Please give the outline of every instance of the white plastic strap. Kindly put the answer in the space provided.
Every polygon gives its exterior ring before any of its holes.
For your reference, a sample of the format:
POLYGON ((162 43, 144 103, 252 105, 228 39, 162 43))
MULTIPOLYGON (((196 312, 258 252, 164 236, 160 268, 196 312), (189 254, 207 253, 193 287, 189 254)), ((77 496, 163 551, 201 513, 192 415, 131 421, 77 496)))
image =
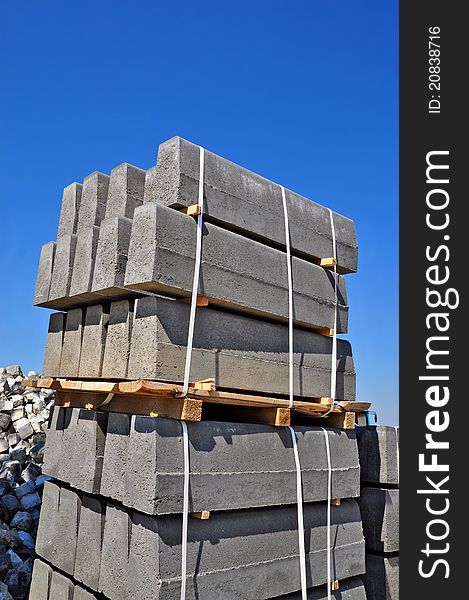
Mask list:
POLYGON ((106 397, 103 401, 103 402, 99 404, 96 408, 97 409, 110 403, 114 396, 114 393, 112 392, 110 393, 108 393, 106 397))
POLYGON ((397 472, 398 484, 400 481, 400 463, 399 442, 399 428, 400 427, 396 426, 394 428, 396 436, 396 442, 397 462, 397 472))
POLYGON ((203 194, 204 196, 204 149, 199 146, 200 156, 198 198, 198 205, 200 209, 197 219, 196 248, 191 301, 188 335, 186 353, 183 389, 180 397, 186 396, 188 391, 191 366, 193 342, 198 290, 199 282, 202 246, 203 221, 204 203, 203 194))
POLYGON ((333 251, 334 264, 333 268, 334 284, 334 314, 333 335, 332 346, 331 369, 331 390, 330 392, 333 403, 335 402, 336 394, 337 368, 337 333, 338 311, 338 289, 337 260, 336 239, 334 222, 332 209, 329 209, 331 226, 333 251))
POLYGON ((182 541, 181 548, 182 552, 181 567, 181 591, 180 600, 185 600, 186 594, 187 561, 187 550, 188 528, 189 506, 189 478, 190 472, 189 449, 189 444, 187 424, 183 421, 181 422, 183 437, 184 470, 183 504, 182 523, 182 541))
POLYGON ((328 467, 327 499, 327 572, 327 599, 330 600, 332 596, 331 591, 332 587, 331 566, 331 517, 332 483, 332 474, 331 459, 329 439, 328 433, 326 429, 322 428, 325 437, 326 451, 328 467))
POLYGON ((282 195, 284 217, 285 229, 285 238, 287 267, 288 289, 288 329, 289 351, 289 407, 293 408, 293 290, 292 275, 291 258, 290 239, 289 222, 285 190, 283 186, 280 186, 282 195))
POLYGON ((302 480, 301 468, 298 451, 296 434, 293 427, 289 426, 293 447, 296 470, 297 503, 298 525, 299 558, 300 562, 300 576, 302 596, 302 600, 307 600, 306 560, 305 547, 305 538, 303 507, 302 480))

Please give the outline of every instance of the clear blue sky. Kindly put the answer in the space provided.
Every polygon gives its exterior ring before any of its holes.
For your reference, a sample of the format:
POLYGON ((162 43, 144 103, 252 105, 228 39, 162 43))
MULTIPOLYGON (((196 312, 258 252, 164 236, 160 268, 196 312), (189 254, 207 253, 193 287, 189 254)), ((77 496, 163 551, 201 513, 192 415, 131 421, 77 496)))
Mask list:
POLYGON ((398 373, 397 337, 398 299, 398 161, 397 2, 352 1, 299 1, 175 2, 110 0, 70 2, 28 0, 3 4, 0 41, 2 67, 1 118, 0 365, 20 362, 25 370, 41 370, 49 311, 31 306, 41 244, 55 239, 62 188, 96 170, 106 172, 125 161, 147 169, 155 163, 158 143, 177 134, 355 219, 359 242, 359 273, 348 277, 350 328, 357 372, 359 399, 373 402, 382 422, 397 423, 398 373))

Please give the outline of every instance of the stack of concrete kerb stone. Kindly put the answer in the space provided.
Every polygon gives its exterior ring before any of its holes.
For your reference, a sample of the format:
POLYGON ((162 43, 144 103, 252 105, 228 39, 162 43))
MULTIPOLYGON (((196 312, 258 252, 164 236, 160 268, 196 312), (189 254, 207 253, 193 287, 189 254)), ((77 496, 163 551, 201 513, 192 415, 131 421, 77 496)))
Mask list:
POLYGON ((362 489, 360 499, 360 505, 367 552, 366 562, 367 566, 365 583, 368 600, 398 600, 399 596, 399 428, 387 426, 369 426, 357 428, 361 469, 362 489))
POLYGON ((355 431, 330 428, 342 408, 324 403, 331 395, 332 372, 337 374, 335 399, 352 412, 355 399, 355 374, 350 344, 338 339, 336 361, 333 365, 333 333, 347 333, 347 298, 343 274, 356 271, 357 249, 353 222, 286 190, 292 258, 294 341, 293 349, 294 443, 290 429, 265 424, 263 411, 268 406, 289 406, 288 280, 282 188, 207 151, 204 160, 204 218, 199 289, 191 367, 192 397, 203 405, 200 416, 187 424, 187 438, 181 420, 169 419, 158 403, 148 410, 148 398, 158 381, 167 404, 182 402, 167 391, 184 380, 192 282, 196 252, 197 223, 194 217, 200 170, 200 148, 176 137, 160 146, 157 165, 146 172, 126 164, 116 168, 109 177, 98 172, 64 191, 57 241, 43 246, 34 303, 61 311, 51 315, 43 373, 57 393, 45 449, 45 471, 55 479, 45 486, 30 598, 155 599, 181 599, 183 563, 186 555, 185 598, 262 600, 270 598, 301 599, 301 536, 304 542, 308 598, 327 599, 328 574, 335 598, 364 600, 365 547, 358 503, 360 488, 358 453, 355 431), (300 468, 304 535, 298 531, 297 448, 300 468), (215 388, 230 405, 216 404, 216 420, 206 405, 214 400, 215 388), (188 534, 184 543, 184 498, 188 498, 188 534), (189 461, 189 493, 184 495, 189 461), (317 421, 332 408, 331 416, 317 421))

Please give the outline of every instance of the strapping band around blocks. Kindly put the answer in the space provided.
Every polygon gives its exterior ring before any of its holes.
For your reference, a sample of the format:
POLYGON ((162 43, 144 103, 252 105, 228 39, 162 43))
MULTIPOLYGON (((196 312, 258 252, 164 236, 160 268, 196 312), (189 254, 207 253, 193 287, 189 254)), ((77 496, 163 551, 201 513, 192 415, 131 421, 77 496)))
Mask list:
POLYGON ((204 158, 205 152, 203 148, 199 147, 200 154, 199 157, 199 175, 198 198, 199 213, 197 217, 196 249, 192 291, 190 313, 188 335, 186 351, 185 366, 183 388, 182 393, 176 397, 183 398, 188 394, 192 356, 194 332, 199 282, 202 248, 204 200, 204 172, 205 160, 204 158))
POLYGON ((331 510, 332 488, 332 474, 331 457, 329 439, 328 433, 326 429, 322 427, 324 433, 328 468, 327 497, 327 568, 327 600, 331 600, 332 583, 331 570, 331 510))
POLYGON ((189 489, 190 469, 189 446, 188 431, 187 424, 183 421, 181 421, 182 432, 183 436, 184 471, 183 498, 182 529, 182 537, 181 550, 182 554, 181 563, 181 589, 180 600, 185 600, 186 594, 187 562, 187 548, 188 530, 189 508, 189 489))
POLYGON ((307 600, 306 560, 305 545, 305 537, 304 520, 303 505, 302 482, 302 475, 299 457, 296 434, 293 427, 289 426, 292 442, 295 462, 296 472, 297 504, 298 526, 299 559, 300 565, 300 575, 302 600, 307 600))

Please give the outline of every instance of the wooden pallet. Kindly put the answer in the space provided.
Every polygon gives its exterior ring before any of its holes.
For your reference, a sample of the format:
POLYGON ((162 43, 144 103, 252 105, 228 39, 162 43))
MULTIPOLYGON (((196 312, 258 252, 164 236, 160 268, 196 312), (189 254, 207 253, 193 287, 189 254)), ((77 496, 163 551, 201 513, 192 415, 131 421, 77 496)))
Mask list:
POLYGON ((288 399, 280 397, 272 397, 219 390, 215 388, 213 379, 207 379, 191 384, 187 396, 179 399, 183 388, 180 384, 145 380, 117 381, 98 381, 50 378, 41 378, 36 381, 23 381, 26 386, 56 390, 56 404, 60 406, 152 416, 157 416, 188 421, 199 421, 203 419, 262 423, 279 426, 287 426, 293 423, 307 422, 345 429, 355 428, 356 414, 369 409, 371 403, 359 402, 340 402, 331 412, 331 399, 323 398, 304 400, 295 400, 290 408, 288 399))

